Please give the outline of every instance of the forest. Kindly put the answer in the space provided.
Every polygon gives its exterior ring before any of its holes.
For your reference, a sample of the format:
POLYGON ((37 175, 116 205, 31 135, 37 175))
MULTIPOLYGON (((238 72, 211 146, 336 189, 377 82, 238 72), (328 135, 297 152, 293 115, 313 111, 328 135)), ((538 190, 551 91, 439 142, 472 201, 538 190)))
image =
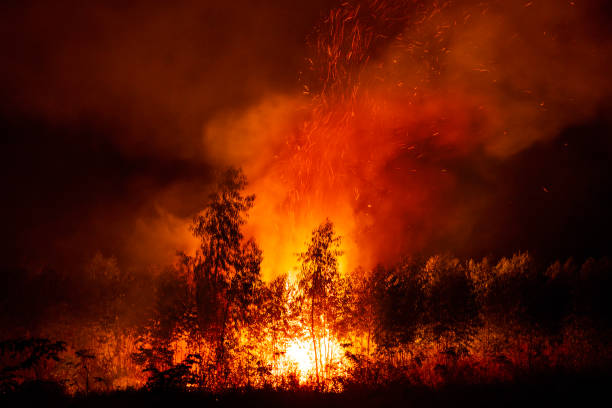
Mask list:
POLYGON ((69 277, 51 269, 32 275, 18 270, 3 274, 3 339, 0 345, 1 361, 0 390, 5 396, 33 386, 60 390, 70 395, 105 394, 122 390, 222 393, 239 390, 340 392, 358 388, 382 389, 399 384, 436 389, 449 386, 507 383, 550 373, 603 373, 610 368, 612 263, 606 258, 578 263, 570 258, 543 265, 524 251, 502 259, 460 260, 446 253, 425 258, 407 257, 397 264, 340 273, 337 260, 342 254, 342 241, 329 218, 314 228, 303 253, 296 254, 296 276, 282 275, 270 281, 262 281, 260 267, 264 255, 254 240, 243 235, 243 227, 256 197, 245 194, 246 178, 240 170, 231 169, 224 173, 204 209, 194 217, 190 229, 201 245, 194 257, 178 252, 176 264, 150 276, 121 272, 113 259, 97 255, 79 277, 69 277))

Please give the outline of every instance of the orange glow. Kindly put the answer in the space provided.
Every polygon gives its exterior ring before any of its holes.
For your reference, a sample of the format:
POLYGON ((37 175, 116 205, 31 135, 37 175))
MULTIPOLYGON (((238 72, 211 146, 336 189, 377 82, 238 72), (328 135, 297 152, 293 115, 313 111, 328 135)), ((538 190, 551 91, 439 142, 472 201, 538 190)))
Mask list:
POLYGON ((296 257, 313 228, 327 218, 333 221, 346 254, 341 267, 346 274, 358 266, 368 269, 376 263, 397 260, 398 256, 433 249, 438 241, 449 242, 450 248, 470 244, 465 232, 475 228, 476 216, 486 198, 458 199, 451 206, 448 196, 461 191, 461 163, 474 159, 501 161, 540 141, 552 138, 562 126, 589 115, 608 81, 597 60, 584 56, 583 44, 588 38, 578 38, 572 44, 533 32, 533 28, 558 22, 581 23, 575 8, 542 4, 539 11, 510 2, 491 7, 489 3, 429 3, 370 1, 359 6, 348 2, 330 12, 309 40, 311 51, 301 78, 300 93, 269 94, 243 111, 221 114, 205 126, 203 137, 206 157, 221 165, 242 166, 257 197, 248 228, 264 251, 263 276, 269 279, 295 267, 296 257), (566 78, 590 78, 599 84, 586 90, 566 78), (550 97, 565 100, 569 95, 580 109, 568 109, 569 104, 550 104, 550 97), (551 64, 549 55, 574 55, 560 64, 551 64))
MULTIPOLYGON (((109 24, 108 29, 92 25, 95 40, 54 29, 58 22, 32 7, 31 24, 60 35, 40 57, 29 54, 45 37, 35 33, 21 46, 9 35, 11 61, 26 56, 49 71, 47 76, 28 69, 4 77, 29 79, 12 85, 32 106, 8 121, 10 166, 25 170, 8 194, 20 231, 8 229, 11 258, 55 251, 68 267, 49 265, 30 275, 11 262, 0 266, 5 292, 17 310, 0 320, 21 333, 71 340, 63 378, 96 379, 84 362, 106 377, 99 390, 146 386, 151 379, 165 386, 184 383, 202 390, 303 388, 336 389, 353 381, 375 385, 405 374, 410 384, 442 385, 463 367, 480 380, 530 372, 534 355, 542 366, 571 359, 573 365, 590 352, 595 360, 612 361, 612 351, 578 337, 602 299, 587 302, 612 267, 609 261, 580 267, 569 261, 539 272, 539 261, 521 253, 495 264, 492 258, 536 241, 535 254, 596 245, 607 250, 594 233, 584 240, 572 230, 606 232, 610 217, 592 228, 581 227, 604 211, 610 159, 584 153, 606 146, 612 88, 607 61, 612 59, 612 42, 588 30, 593 12, 585 5, 552 0, 532 1, 353 0, 337 2, 304 40, 308 49, 276 50, 271 40, 281 36, 261 31, 262 50, 238 34, 264 17, 238 6, 168 11, 152 7, 151 15, 93 8, 88 14, 109 24), (240 167, 240 191, 213 190, 216 170, 240 167), (333 224, 333 252, 315 246, 316 228, 327 219, 333 224), (196 27, 212 25, 227 14, 218 35, 199 36, 196 27), (83 272, 79 261, 99 244, 101 251, 83 272), (41 161, 37 168, 11 151, 21 152, 21 138, 25 157, 41 161), (296 56, 303 64, 299 73, 287 68, 296 56), (191 218, 201 210, 209 216, 205 225, 191 218), (80 349, 91 349, 96 361, 87 361, 80 349), (28 245, 30 234, 46 245, 28 245), (167 32, 178 20, 185 28, 167 32), (490 251, 481 263, 470 260, 490 251), (45 149, 57 144, 64 154, 45 149), (283 70, 287 78, 268 78, 283 70), (590 350, 604 349, 605 359, 590 350), (75 163, 60 160, 74 155, 75 163)), ((90 26, 76 11, 65 14, 81 25, 90 26)), ((83 392, 75 379, 69 392, 83 392)))

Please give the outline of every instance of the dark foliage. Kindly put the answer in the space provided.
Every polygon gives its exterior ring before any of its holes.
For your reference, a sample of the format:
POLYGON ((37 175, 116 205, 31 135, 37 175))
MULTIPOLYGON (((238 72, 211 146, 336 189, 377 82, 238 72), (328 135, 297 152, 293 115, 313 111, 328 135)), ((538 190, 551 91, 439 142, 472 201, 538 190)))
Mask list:
POLYGON ((0 373, 0 393, 5 393, 14 391, 25 383, 27 384, 30 379, 39 382, 44 380, 46 364, 53 361, 60 362, 60 354, 66 350, 66 343, 62 341, 58 341, 54 342, 48 339, 42 338, 27 338, 21 339, 8 340, 0 342, 0 358, 3 364, 0 373))

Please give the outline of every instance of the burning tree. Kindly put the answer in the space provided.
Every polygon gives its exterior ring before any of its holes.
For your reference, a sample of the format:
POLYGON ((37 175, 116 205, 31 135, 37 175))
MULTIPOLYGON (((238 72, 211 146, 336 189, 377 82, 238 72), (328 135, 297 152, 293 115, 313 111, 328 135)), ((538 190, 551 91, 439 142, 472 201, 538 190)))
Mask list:
POLYGON ((188 383, 198 386, 222 387, 229 375, 229 353, 238 342, 241 328, 247 327, 261 283, 260 277, 261 251, 252 239, 245 239, 241 230, 246 221, 247 212, 252 207, 255 196, 243 194, 247 184, 246 177, 238 169, 229 169, 223 175, 215 191, 210 195, 208 204, 203 211, 194 217, 191 230, 200 241, 200 246, 194 256, 182 254, 180 270, 171 270, 157 287, 158 297, 155 314, 149 325, 147 343, 150 348, 142 347, 137 360, 146 365, 154 380, 159 377, 161 384, 149 384, 154 388, 159 385, 188 383), (196 380, 191 374, 191 370, 200 374, 196 380))
POLYGON ((320 384, 320 369, 323 369, 324 361, 322 354, 321 340, 327 337, 329 330, 337 320, 342 303, 341 295, 339 291, 341 280, 338 269, 338 257, 342 255, 340 248, 341 237, 336 234, 331 221, 327 220, 312 232, 311 240, 306 251, 300 254, 298 258, 301 263, 301 268, 299 278, 299 286, 305 299, 310 303, 306 319, 313 345, 317 386, 320 384))

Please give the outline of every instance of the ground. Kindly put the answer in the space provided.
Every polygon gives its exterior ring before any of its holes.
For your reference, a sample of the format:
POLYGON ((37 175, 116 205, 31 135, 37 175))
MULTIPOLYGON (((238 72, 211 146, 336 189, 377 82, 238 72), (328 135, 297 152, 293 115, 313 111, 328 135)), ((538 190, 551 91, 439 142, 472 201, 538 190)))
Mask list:
POLYGON ((566 375, 558 374, 541 376, 522 382, 498 384, 450 386, 438 389, 424 388, 401 383, 377 389, 352 387, 345 392, 337 394, 319 393, 311 391, 266 391, 258 390, 229 392, 217 395, 208 393, 159 393, 139 391, 125 391, 102 395, 68 397, 61 394, 53 387, 33 387, 21 393, 5 396, 0 401, 0 406, 91 407, 172 407, 263 407, 319 408, 344 407, 481 407, 575 407, 610 406, 612 402, 610 396, 612 377, 606 373, 597 373, 586 375, 566 375))

